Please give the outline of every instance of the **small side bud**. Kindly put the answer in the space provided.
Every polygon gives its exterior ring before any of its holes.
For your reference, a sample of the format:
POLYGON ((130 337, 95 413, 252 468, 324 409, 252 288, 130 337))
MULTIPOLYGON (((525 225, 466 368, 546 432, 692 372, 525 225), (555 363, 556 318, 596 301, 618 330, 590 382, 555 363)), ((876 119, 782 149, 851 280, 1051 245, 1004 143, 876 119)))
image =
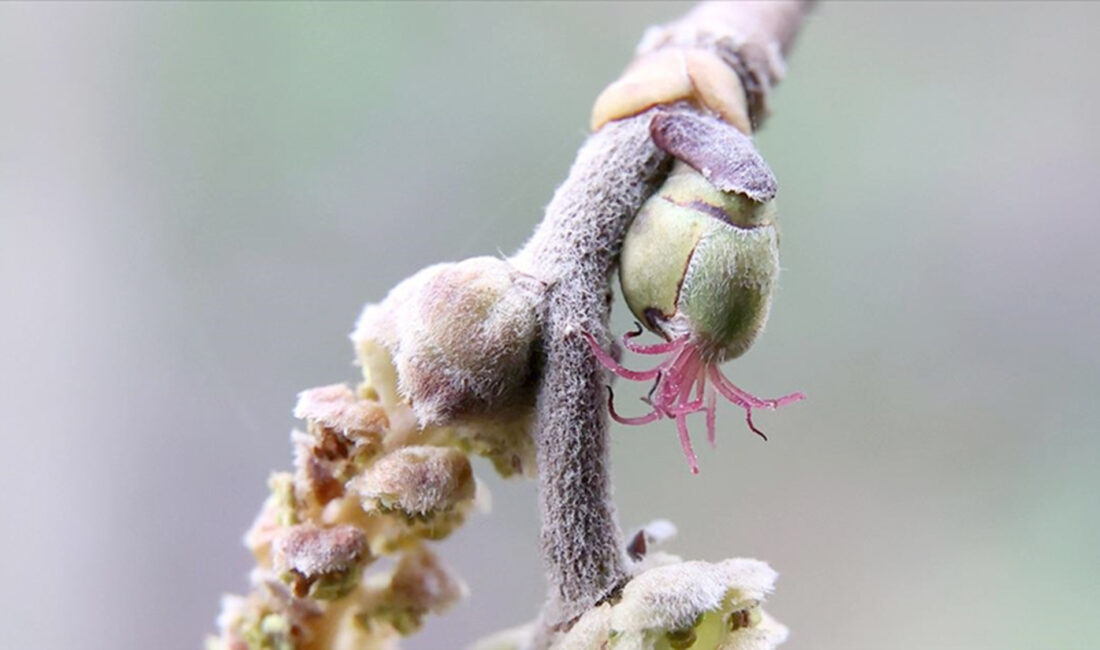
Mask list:
POLYGON ((424 612, 441 613, 458 601, 465 597, 468 592, 466 585, 440 561, 438 557, 422 546, 404 555, 398 565, 390 584, 390 591, 394 601, 406 607, 424 612))
POLYGON ((345 481, 381 451, 384 438, 389 427, 389 419, 383 407, 377 401, 361 399, 344 383, 306 390, 300 393, 294 412, 295 416, 307 420, 308 434, 296 431, 291 434, 295 452, 296 482, 301 496, 311 506, 320 507, 343 495, 345 481))
POLYGON ((343 495, 344 489, 340 465, 346 465, 345 461, 333 461, 325 458, 314 436, 296 430, 291 433, 291 440, 294 450, 295 482, 303 502, 311 510, 322 506, 343 495))
POLYGON ((422 441, 428 444, 453 447, 465 453, 483 456, 490 460, 499 474, 506 478, 519 475, 533 478, 536 473, 535 449, 531 435, 534 415, 529 409, 518 408, 501 412, 495 417, 475 418, 453 426, 431 428, 423 432, 422 441))
POLYGON ((322 600, 333 600, 346 595, 358 584, 363 565, 371 559, 364 533, 354 526, 342 525, 329 528, 321 528, 311 524, 303 524, 286 529, 274 542, 273 566, 280 574, 281 579, 290 586, 293 594, 298 597, 310 597, 322 600))
POLYGON ((383 407, 375 402, 359 399, 345 383, 304 390, 300 393, 294 411, 295 417, 306 420, 310 426, 310 432, 317 437, 322 452, 327 458, 348 457, 348 444, 358 446, 376 446, 389 425, 388 418, 383 407))
POLYGON ((382 515, 395 515, 392 526, 381 527, 371 538, 372 549, 377 553, 389 553, 418 539, 443 539, 463 522, 467 513, 473 507, 476 485, 468 458, 458 450, 440 447, 414 446, 396 450, 377 460, 365 474, 351 481, 349 487, 359 496, 364 512, 382 515))
POLYGON ((469 590, 460 579, 443 565, 435 555, 423 547, 416 547, 406 553, 384 583, 379 575, 376 585, 368 591, 367 602, 357 616, 359 623, 368 629, 384 626, 390 627, 403 636, 407 636, 419 630, 424 616, 430 613, 440 614, 466 596, 469 590))
POLYGON ((369 351, 372 340, 389 349, 397 375, 397 386, 401 397, 409 403, 422 426, 446 424, 472 415, 487 415, 517 404, 534 402, 531 389, 533 346, 539 332, 535 306, 538 284, 498 258, 480 257, 457 263, 431 266, 399 285, 381 305, 367 307, 353 336, 361 352, 369 351))
POLYGON ((365 474, 354 481, 354 486, 367 509, 397 510, 411 518, 423 518, 452 508, 458 504, 473 499, 475 486, 472 469, 466 456, 456 450, 438 447, 416 446, 396 450, 376 461, 365 474))
POLYGON ((294 650, 301 647, 310 636, 309 628, 323 615, 321 609, 311 601, 293 597, 281 583, 253 574, 256 589, 246 597, 223 595, 221 610, 217 620, 219 636, 206 639, 206 650, 294 650))

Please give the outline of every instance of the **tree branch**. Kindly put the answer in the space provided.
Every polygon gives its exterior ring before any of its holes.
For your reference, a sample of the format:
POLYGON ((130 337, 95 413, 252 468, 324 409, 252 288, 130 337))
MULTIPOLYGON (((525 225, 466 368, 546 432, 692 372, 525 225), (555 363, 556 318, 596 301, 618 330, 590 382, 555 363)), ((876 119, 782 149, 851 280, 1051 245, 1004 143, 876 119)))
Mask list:
MULTIPOLYGON (((588 348, 581 332, 587 332, 606 345, 610 297, 609 283, 625 231, 643 202, 651 195, 666 175, 670 157, 654 145, 649 136, 650 110, 605 124, 583 144, 565 182, 558 188, 535 235, 511 262, 520 270, 541 280, 548 287, 541 315, 544 369, 538 396, 536 433, 543 555, 550 584, 550 599, 541 619, 549 629, 565 629, 581 614, 615 594, 629 578, 630 566, 612 505, 605 398, 606 374, 588 348)), ((784 74, 784 58, 811 2, 781 2, 707 2, 696 7, 677 22, 648 30, 637 50, 639 57, 665 49, 710 50, 736 71, 745 93, 751 123, 759 125, 767 111, 769 90, 784 74)))

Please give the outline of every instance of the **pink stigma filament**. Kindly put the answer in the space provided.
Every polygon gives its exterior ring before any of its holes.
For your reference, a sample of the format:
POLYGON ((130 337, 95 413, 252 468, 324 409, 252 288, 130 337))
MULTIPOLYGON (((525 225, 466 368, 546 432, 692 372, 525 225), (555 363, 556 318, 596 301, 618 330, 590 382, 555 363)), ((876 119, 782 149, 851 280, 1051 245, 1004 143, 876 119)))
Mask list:
POLYGON ((624 347, 633 352, 646 355, 668 354, 667 358, 659 365, 649 370, 635 371, 624 368, 602 348, 590 333, 584 333, 597 359, 613 373, 628 380, 639 381, 657 380, 648 398, 644 399, 653 409, 643 416, 627 417, 619 415, 614 408, 613 393, 609 399, 609 413, 614 420, 623 424, 640 425, 666 418, 675 420, 680 442, 692 473, 699 473, 696 456, 691 443, 686 420, 688 414, 705 411, 708 442, 714 447, 716 395, 720 394, 734 404, 744 409, 748 428, 766 440, 766 436, 754 424, 752 414, 754 409, 774 409, 804 399, 804 393, 798 392, 774 399, 761 399, 739 388, 723 375, 716 362, 704 358, 700 346, 687 335, 666 343, 651 345, 639 345, 631 340, 642 332, 629 332, 622 337, 624 347))

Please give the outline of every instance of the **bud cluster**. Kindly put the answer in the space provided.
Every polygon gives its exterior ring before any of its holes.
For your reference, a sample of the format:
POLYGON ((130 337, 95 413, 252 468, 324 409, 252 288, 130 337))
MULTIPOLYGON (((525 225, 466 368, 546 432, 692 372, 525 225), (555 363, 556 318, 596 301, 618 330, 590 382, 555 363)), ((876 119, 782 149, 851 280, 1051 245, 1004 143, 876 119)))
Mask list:
POLYGON ((483 486, 474 477, 468 453, 487 455, 504 476, 534 473, 534 457, 529 428, 533 397, 530 389, 532 346, 537 333, 531 288, 499 259, 477 258, 463 263, 431 267, 397 287, 383 303, 367 307, 353 337, 366 379, 356 390, 342 383, 303 391, 293 412, 307 423, 304 431, 292 432, 295 471, 276 473, 269 480, 270 494, 244 541, 258 563, 252 574, 253 591, 245 597, 224 597, 219 636, 208 639, 208 650, 326 650, 337 647, 391 648, 397 638, 418 631, 425 614, 442 612, 466 593, 462 581, 439 562, 427 543, 448 537, 478 505, 489 502, 483 486), (388 556, 398 560, 391 570, 373 573, 368 569, 378 558, 388 556))

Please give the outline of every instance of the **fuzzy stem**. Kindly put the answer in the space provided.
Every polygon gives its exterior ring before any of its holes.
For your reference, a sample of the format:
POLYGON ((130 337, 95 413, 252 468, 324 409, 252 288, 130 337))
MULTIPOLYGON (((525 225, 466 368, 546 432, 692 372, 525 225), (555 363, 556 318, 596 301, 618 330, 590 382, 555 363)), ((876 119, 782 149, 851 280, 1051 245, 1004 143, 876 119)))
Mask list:
MULTIPOLYGON (((584 612, 617 593, 628 579, 629 563, 612 503, 605 394, 606 375, 582 334, 587 331, 602 343, 608 341, 607 324, 611 294, 609 284, 625 232, 640 206, 658 186, 667 172, 669 157, 652 143, 649 133, 650 112, 607 124, 583 144, 565 182, 558 188, 535 235, 512 260, 517 268, 543 281, 547 288, 542 316, 544 368, 538 395, 536 433, 542 551, 551 588, 539 635, 545 641, 547 630, 565 629, 584 612)), ((638 53, 668 47, 709 47, 721 52, 742 76, 758 123, 766 109, 769 89, 783 75, 783 58, 810 2, 790 0, 782 2, 702 3, 674 24, 648 31, 638 53)))
POLYGON ((609 281, 621 242, 630 220, 663 177, 668 156, 656 148, 649 137, 649 114, 613 123, 591 136, 581 149, 569 175, 547 208, 545 221, 513 263, 546 283, 543 322, 544 370, 538 399, 536 439, 543 556, 551 585, 550 602, 543 618, 553 627, 567 623, 617 590, 628 578, 624 543, 615 518, 609 469, 608 432, 604 387, 607 382, 605 371, 593 355, 583 334, 589 333, 606 343, 609 308, 609 281))

